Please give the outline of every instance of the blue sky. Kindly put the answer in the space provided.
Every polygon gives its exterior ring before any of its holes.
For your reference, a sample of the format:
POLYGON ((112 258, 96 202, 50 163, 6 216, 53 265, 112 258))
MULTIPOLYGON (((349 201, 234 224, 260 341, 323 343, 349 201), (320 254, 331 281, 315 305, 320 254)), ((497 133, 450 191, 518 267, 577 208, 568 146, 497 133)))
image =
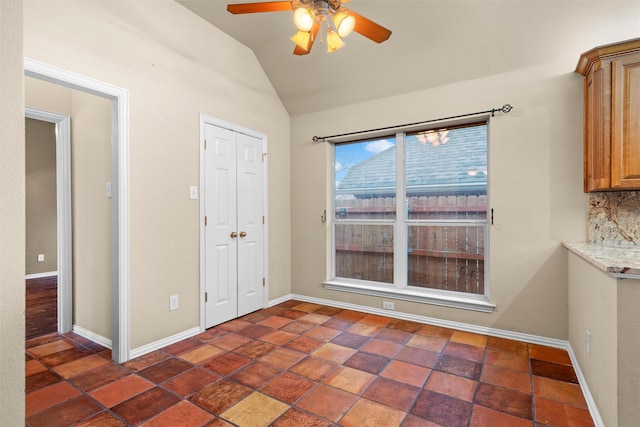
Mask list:
POLYGON ((341 181, 348 172, 349 168, 396 144, 393 137, 388 139, 380 139, 354 143, 342 144, 337 144, 335 151, 335 166, 336 176, 335 174, 336 185, 341 181))

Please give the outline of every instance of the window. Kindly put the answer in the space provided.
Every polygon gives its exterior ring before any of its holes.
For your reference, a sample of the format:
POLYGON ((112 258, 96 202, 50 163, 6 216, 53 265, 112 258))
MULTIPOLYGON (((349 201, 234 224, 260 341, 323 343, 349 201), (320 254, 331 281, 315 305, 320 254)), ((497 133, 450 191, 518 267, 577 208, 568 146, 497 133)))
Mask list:
POLYGON ((328 288, 396 297, 487 311, 494 309, 488 302, 485 265, 487 225, 487 124, 483 122, 449 128, 426 129, 418 132, 403 132, 387 137, 335 144, 335 173, 333 237, 333 279, 324 285, 328 288))

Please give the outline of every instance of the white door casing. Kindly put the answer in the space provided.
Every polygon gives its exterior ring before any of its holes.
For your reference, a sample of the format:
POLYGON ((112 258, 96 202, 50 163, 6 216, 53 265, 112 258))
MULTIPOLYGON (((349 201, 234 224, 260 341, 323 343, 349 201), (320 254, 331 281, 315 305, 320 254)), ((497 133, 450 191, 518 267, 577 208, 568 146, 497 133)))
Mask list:
POLYGON ((56 168, 57 254, 57 330, 60 334, 72 331, 73 294, 72 241, 71 165, 70 116, 37 108, 25 106, 25 117, 55 124, 56 136, 56 168))
POLYGON ((204 319, 201 318, 201 328, 208 328, 264 307, 265 289, 263 285, 264 271, 264 172, 262 150, 263 142, 261 138, 231 129, 229 124, 216 125, 205 119, 202 123, 202 143, 207 145, 202 154, 201 188, 203 196, 201 202, 205 222, 201 248, 201 285, 204 289, 204 319))
MULTIPOLYGON (((113 273, 112 286, 112 337, 111 341, 112 359, 119 364, 130 359, 130 311, 129 292, 130 288, 129 181, 129 95, 128 90, 63 69, 25 57, 24 62, 24 75, 110 99, 112 106, 112 193, 112 269, 113 273)), ((64 299, 70 301, 69 296, 64 299)))

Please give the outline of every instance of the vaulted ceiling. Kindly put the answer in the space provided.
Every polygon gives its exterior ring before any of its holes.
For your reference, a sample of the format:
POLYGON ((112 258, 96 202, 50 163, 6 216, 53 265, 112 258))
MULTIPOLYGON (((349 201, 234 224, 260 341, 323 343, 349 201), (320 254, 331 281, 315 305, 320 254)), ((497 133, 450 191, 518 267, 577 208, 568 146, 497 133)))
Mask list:
MULTIPOLYGON (((252 49, 289 113, 293 116, 466 80, 532 66, 568 54, 557 50, 554 40, 562 31, 564 18, 574 16, 580 21, 580 13, 590 3, 566 1, 516 0, 382 0, 376 1, 352 0, 344 5, 393 31, 387 42, 377 44, 354 32, 345 39, 346 46, 335 53, 327 53, 325 46, 317 42, 309 56, 292 55, 294 45, 289 39, 295 32, 290 11, 241 15, 232 15, 225 10, 228 3, 243 3, 247 0, 176 0, 181 4, 229 35, 252 49)), ((570 53, 572 61, 576 61, 580 51, 570 53)), ((595 23, 584 22, 585 28, 595 23)))

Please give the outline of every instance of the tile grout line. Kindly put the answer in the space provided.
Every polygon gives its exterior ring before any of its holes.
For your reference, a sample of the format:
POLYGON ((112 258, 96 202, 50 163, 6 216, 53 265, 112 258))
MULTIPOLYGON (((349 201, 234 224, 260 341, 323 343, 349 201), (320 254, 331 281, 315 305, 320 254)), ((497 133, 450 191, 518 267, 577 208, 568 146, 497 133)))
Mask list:
MULTIPOLYGON (((423 351, 433 351, 419 346, 408 345, 413 338, 422 336, 440 340, 441 338, 428 334, 423 335, 418 332, 423 325, 411 326, 412 331, 403 329, 405 322, 416 323, 412 321, 392 318, 382 326, 364 321, 368 315, 348 309, 341 309, 332 315, 315 313, 328 307, 317 304, 299 302, 291 305, 281 305, 279 310, 264 311, 259 314, 253 313, 231 322, 219 329, 221 333, 204 340, 197 335, 153 352, 167 357, 158 360, 150 359, 149 365, 143 364, 138 370, 133 370, 128 363, 116 365, 127 370, 128 374, 120 379, 133 375, 150 382, 154 387, 129 397, 114 407, 152 389, 157 388, 179 400, 140 422, 143 423, 160 416, 184 400, 215 418, 228 421, 220 416, 254 393, 260 393, 286 405, 287 409, 270 422, 275 422, 293 410, 325 420, 332 425, 341 423, 363 398, 389 409, 398 410, 397 408, 365 396, 375 382, 382 378, 392 381, 396 381, 418 388, 404 413, 400 424, 405 422, 411 417, 421 417, 412 412, 423 393, 428 390, 463 402, 467 401, 454 395, 445 394, 427 387, 436 370, 444 374, 458 376, 463 379, 468 377, 444 370, 438 368, 447 350, 451 349, 450 357, 466 360, 479 365, 478 380, 472 379, 475 383, 475 387, 467 420, 467 426, 474 415, 474 410, 482 379, 488 364, 488 350, 505 354, 518 354, 496 344, 490 348, 490 336, 486 334, 482 351, 482 357, 478 361, 466 352, 480 347, 456 336, 456 340, 452 340, 456 331, 436 326, 438 329, 451 330, 437 353, 437 357, 431 363, 429 369, 424 365, 415 365, 429 370, 419 388, 390 376, 381 376, 395 361, 412 364, 416 363, 398 359, 399 355, 407 348, 423 351), (354 400, 343 410, 335 422, 320 415, 297 406, 321 386, 325 386, 349 393, 354 396, 354 400), (250 389, 248 395, 235 402, 218 414, 206 407, 202 406, 191 400, 196 394, 222 380, 250 389), (313 386, 290 403, 262 392, 271 382, 285 375, 289 374, 311 382, 313 386), (215 381, 183 396, 167 386, 169 382, 196 369, 206 369, 219 376, 215 381), (357 393, 330 384, 327 380, 339 371, 342 367, 356 370, 375 376, 357 393), (275 369, 277 373, 255 386, 243 384, 242 380, 237 376, 250 366, 259 364, 266 365, 275 369), (335 365, 317 380, 290 370, 304 361, 312 358, 335 365), (165 362, 171 363, 176 362, 184 363, 188 367, 160 380, 152 380, 139 373, 165 362), (231 354, 247 359, 247 362, 224 374, 205 367, 219 356, 231 354), (345 364, 358 353, 387 359, 376 373, 345 364), (275 331, 283 331, 284 327, 296 322, 313 324, 311 328, 295 331, 288 341, 277 344, 261 339, 275 331), (261 359, 279 349, 283 349, 298 353, 303 357, 286 367, 277 366, 261 359), (339 362, 335 359, 320 357, 314 353, 328 344, 332 344, 353 352, 339 362), (221 352, 196 362, 180 357, 205 345, 220 349, 221 352), (392 356, 363 349, 378 339, 389 344, 397 344, 398 348, 392 356), (296 307, 305 304, 312 304, 303 308, 311 311, 298 310, 301 314, 296 317, 285 317, 291 321, 281 325, 274 321, 274 326, 263 325, 262 322, 285 313, 295 311, 296 307), (248 339, 248 341, 227 349, 216 346, 214 342, 232 334, 248 339), (335 329, 336 334, 325 339, 320 327, 331 320, 338 320, 344 323, 340 329, 335 329), (297 349, 285 346, 301 338, 318 341, 319 346, 311 348, 300 342, 301 347, 297 349), (247 345, 256 343, 272 346, 266 353, 253 353, 254 349, 247 345), (311 322, 300 319, 313 313, 328 317, 321 322, 311 322), (395 335, 388 332, 384 338, 378 338, 384 331, 398 331, 395 335), (403 333, 407 334, 401 342, 397 340, 403 333), (359 325, 362 329, 351 331, 354 327, 359 325), (260 327, 264 328, 264 333, 260 334, 260 327), (318 335, 313 335, 311 331, 316 331, 318 335), (358 332, 368 332, 361 336, 358 332), (367 328, 375 328, 372 332, 367 328), (338 340, 342 335, 343 341, 338 340)), ((41 360, 48 356, 70 350, 85 350, 89 352, 85 357, 95 354, 104 359, 109 360, 103 350, 70 334, 54 334, 49 342, 38 342, 37 339, 29 340, 35 344, 25 349, 29 360, 35 360, 46 368, 48 372, 64 382, 68 383, 83 396, 99 406, 99 411, 77 422, 83 422, 104 412, 128 425, 126 420, 96 400, 89 394, 115 383, 118 379, 104 383, 90 391, 85 391, 75 384, 74 378, 105 368, 100 366, 79 373, 67 379, 54 370, 54 366, 45 365, 41 360), (29 349, 57 341, 67 342, 72 348, 41 356, 35 356, 29 349)), ((536 345, 529 343, 525 343, 527 351, 527 365, 531 397, 531 422, 536 423, 536 401, 531 349, 536 345)), ((486 383, 509 392, 519 392, 518 388, 513 388, 506 385, 486 383)), ((480 405, 493 411, 527 420, 512 413, 480 405)), ((547 379, 574 384, 570 381, 560 380, 552 376, 542 376, 547 379)), ((556 403, 573 407, 570 402, 552 400, 556 403)), ((510 367, 495 365, 497 368, 520 372, 510 367)), ((42 390, 59 383, 54 383, 31 391, 42 390)), ((574 369, 570 354, 568 367, 574 369)), ((59 404, 72 400, 81 396, 75 396, 59 404)), ((74 362, 79 357, 60 364, 74 362)), ((563 363, 548 361, 548 363, 565 365, 563 363)), ((476 335, 484 335, 473 332, 465 332, 476 335)), ((545 365, 537 369, 548 369, 545 365)), ((368 314, 383 317, 389 317, 376 314, 368 314)), ((551 358, 553 354, 544 353, 551 358)), ((562 369, 559 374, 565 375, 562 369)), ((498 339, 513 340, 498 337, 498 339)), ((577 387, 581 390, 579 381, 577 387)))

